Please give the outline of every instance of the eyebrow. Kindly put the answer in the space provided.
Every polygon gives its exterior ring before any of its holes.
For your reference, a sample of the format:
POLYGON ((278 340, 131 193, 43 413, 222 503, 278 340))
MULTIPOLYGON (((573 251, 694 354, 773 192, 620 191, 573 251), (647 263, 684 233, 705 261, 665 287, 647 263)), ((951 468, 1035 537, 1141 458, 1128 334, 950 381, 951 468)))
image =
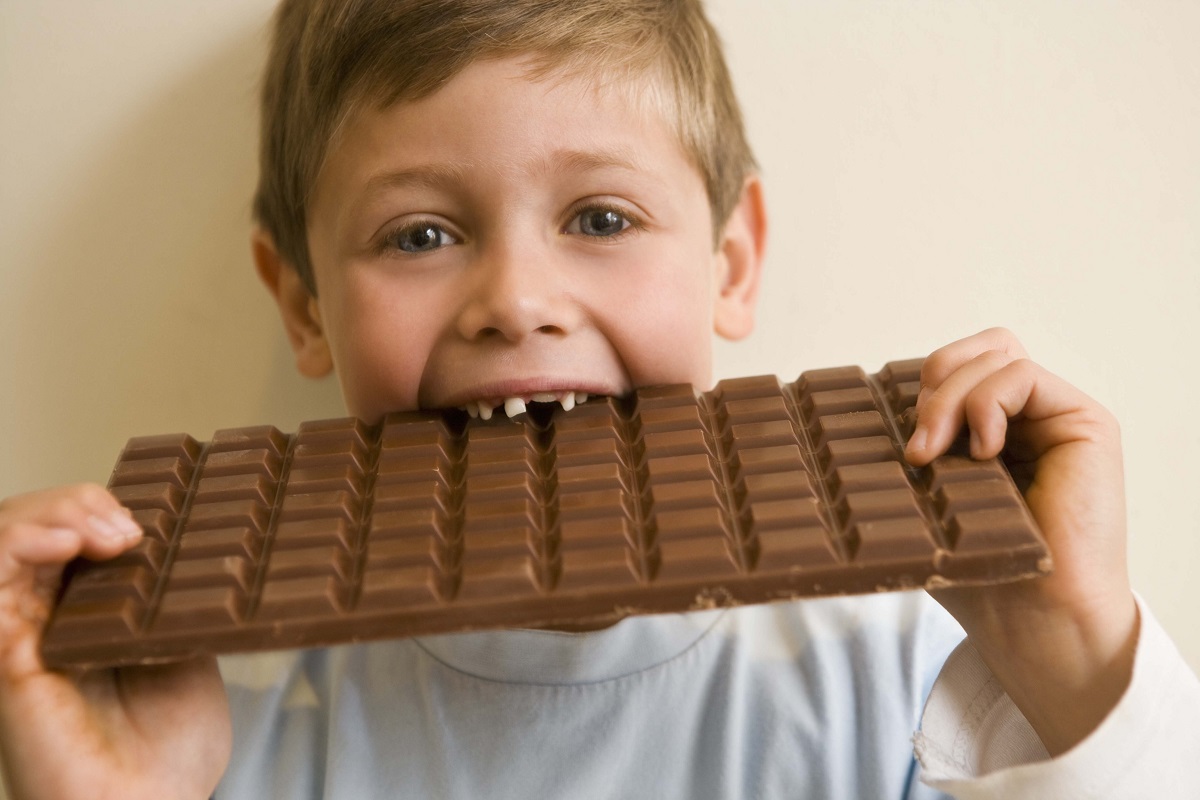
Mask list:
POLYGON ((544 162, 549 171, 592 171, 609 168, 616 168, 642 172, 643 168, 633 152, 624 148, 619 149, 595 151, 567 150, 554 152, 544 162))
MULTIPOLYGON (((400 187, 440 188, 467 182, 472 164, 460 162, 446 162, 416 166, 374 174, 363 186, 362 196, 369 197, 381 190, 400 187)), ((644 171, 632 151, 622 148, 602 151, 566 150, 555 151, 546 156, 534 159, 531 168, 540 171, 557 173, 588 172, 614 168, 637 172, 644 171)))
POLYGON ((364 185, 362 194, 367 197, 382 189, 411 186, 434 188, 461 182, 465 179, 469 165, 460 163, 440 163, 437 164, 420 165, 404 169, 378 173, 369 178, 364 185))

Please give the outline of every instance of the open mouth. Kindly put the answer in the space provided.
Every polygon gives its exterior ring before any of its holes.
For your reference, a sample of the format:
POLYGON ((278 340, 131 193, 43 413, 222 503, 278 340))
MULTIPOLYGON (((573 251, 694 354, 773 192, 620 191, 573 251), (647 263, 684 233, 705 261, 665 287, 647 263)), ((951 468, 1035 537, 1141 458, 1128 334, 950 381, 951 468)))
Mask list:
POLYGON ((500 408, 510 419, 526 412, 531 404, 559 404, 564 411, 568 411, 588 400, 589 393, 581 391, 559 391, 557 392, 542 392, 507 397, 487 398, 469 402, 458 407, 462 410, 466 411, 470 417, 489 420, 500 408))

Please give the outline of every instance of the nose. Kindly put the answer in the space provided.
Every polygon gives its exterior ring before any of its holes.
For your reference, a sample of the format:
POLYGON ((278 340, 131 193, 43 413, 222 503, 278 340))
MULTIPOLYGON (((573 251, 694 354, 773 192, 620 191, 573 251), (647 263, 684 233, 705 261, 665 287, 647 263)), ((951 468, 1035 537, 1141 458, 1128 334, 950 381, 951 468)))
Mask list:
POLYGON ((579 312, 572 301, 564 270, 556 265, 546 246, 517 246, 511 242, 497 242, 494 246, 481 253, 457 320, 459 334, 471 341, 492 339, 518 343, 533 335, 564 336, 575 327, 579 312))

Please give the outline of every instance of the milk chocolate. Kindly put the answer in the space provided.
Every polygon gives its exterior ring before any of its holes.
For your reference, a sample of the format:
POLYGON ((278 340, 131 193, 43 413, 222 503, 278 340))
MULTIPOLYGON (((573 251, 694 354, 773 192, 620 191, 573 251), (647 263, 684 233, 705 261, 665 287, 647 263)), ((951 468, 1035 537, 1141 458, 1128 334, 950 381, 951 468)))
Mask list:
POLYGON ((921 360, 890 363, 875 376, 853 367, 809 371, 785 385, 772 376, 727 380, 699 395, 686 385, 645 388, 626 398, 594 398, 572 410, 536 404, 517 418, 470 419, 463 411, 395 413, 373 427, 353 418, 306 422, 291 436, 267 426, 218 431, 204 444, 184 434, 133 438, 123 450, 108 485, 146 531, 136 548, 108 562, 73 564, 43 640, 43 658, 49 667, 118 665, 178 660, 195 655, 320 645, 478 629, 602 624, 635 614, 682 611, 815 596, 1001 582, 1047 573, 1048 550, 1009 474, 999 460, 973 461, 961 445, 920 470, 907 465, 901 452, 911 429, 921 360))

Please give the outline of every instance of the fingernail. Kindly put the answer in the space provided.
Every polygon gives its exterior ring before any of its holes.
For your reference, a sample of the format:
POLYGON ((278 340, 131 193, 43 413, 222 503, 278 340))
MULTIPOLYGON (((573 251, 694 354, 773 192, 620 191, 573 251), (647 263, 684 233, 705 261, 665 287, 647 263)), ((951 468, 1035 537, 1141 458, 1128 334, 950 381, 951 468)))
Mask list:
POLYGON ((94 531, 109 539, 122 539, 123 535, 119 532, 113 524, 97 516, 93 515, 88 517, 88 523, 94 531))
POLYGON ((126 538, 140 537, 142 534, 141 526, 133 519, 130 512, 123 507, 110 516, 110 521, 116 529, 123 533, 126 538))
POLYGON ((88 523, 92 529, 108 540, 116 542, 123 542, 131 540, 136 535, 140 533, 140 529, 132 532, 127 525, 118 523, 116 513, 106 519, 93 515, 88 517, 88 523))
POLYGON ((918 427, 914 432, 909 441, 906 450, 912 453, 917 453, 924 450, 927 442, 928 436, 927 430, 923 427, 918 427))

